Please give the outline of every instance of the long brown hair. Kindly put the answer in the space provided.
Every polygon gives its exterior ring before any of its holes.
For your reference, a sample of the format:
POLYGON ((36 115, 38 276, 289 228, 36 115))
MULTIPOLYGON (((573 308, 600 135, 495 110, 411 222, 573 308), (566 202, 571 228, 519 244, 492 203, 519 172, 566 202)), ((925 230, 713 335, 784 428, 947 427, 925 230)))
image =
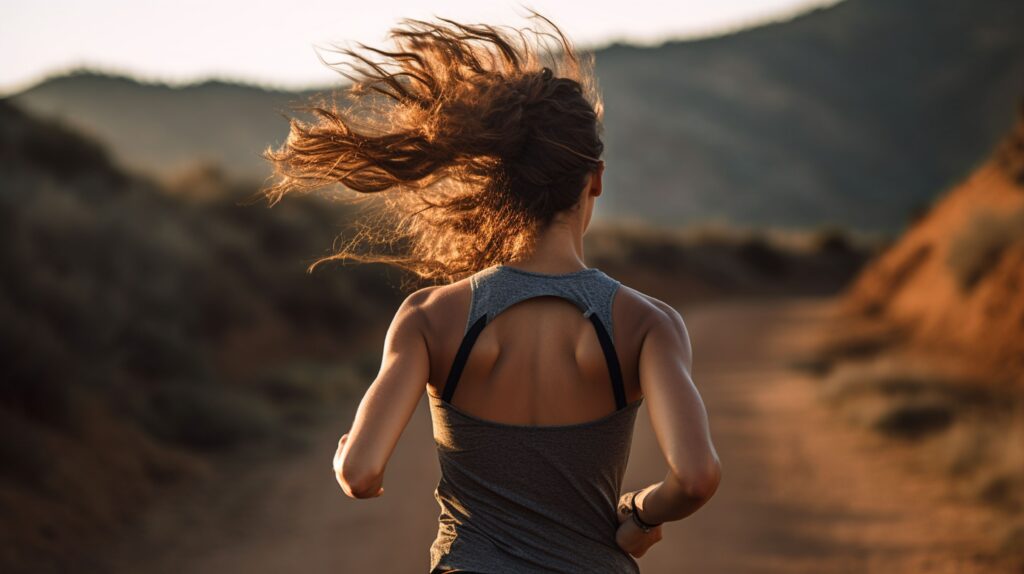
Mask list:
POLYGON ((439 22, 405 19, 389 33, 397 48, 391 51, 358 45, 384 59, 379 61, 348 48, 339 51, 360 60, 354 74, 334 68, 353 82, 347 94, 351 104, 346 110, 325 102, 301 108, 314 114, 312 124, 291 117, 288 140, 277 150, 267 149, 263 156, 273 164, 277 181, 262 191, 274 204, 289 192, 309 190, 333 183, 384 199, 378 210, 364 214, 360 229, 331 256, 317 261, 344 260, 393 263, 430 280, 455 280, 493 264, 517 260, 529 252, 536 237, 558 214, 577 205, 587 177, 601 162, 603 105, 593 75, 593 53, 578 54, 569 40, 552 21, 530 9, 530 13, 552 31, 479 24, 469 25, 438 17, 439 22), (557 52, 540 42, 535 47, 527 40, 526 31, 538 39, 556 39, 557 52))

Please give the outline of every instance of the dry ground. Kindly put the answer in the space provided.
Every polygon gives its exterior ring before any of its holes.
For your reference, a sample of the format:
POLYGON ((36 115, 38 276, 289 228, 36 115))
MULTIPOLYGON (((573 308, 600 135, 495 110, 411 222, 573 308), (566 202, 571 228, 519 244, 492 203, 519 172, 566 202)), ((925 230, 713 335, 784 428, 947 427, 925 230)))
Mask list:
MULTIPOLYGON (((908 470, 898 447, 849 426, 817 402, 813 381, 787 367, 810 342, 831 309, 828 300, 806 300, 708 303, 683 311, 694 345, 696 382, 708 407, 713 436, 723 463, 723 480, 715 497, 699 512, 683 521, 666 525, 664 540, 639 561, 645 574, 689 572, 702 573, 1024 572, 1024 567, 990 560, 992 516, 985 511, 951 499, 940 479, 908 470)), ((352 411, 339 412, 333 428, 326 429, 309 450, 277 463, 236 469, 233 482, 154 509, 134 539, 124 541, 115 553, 116 571, 219 573, 326 572, 427 572, 429 546, 436 528, 437 509, 432 493, 439 475, 425 399, 399 444, 385 477, 386 495, 363 502, 344 498, 329 468, 336 440, 351 421, 352 411)), ((662 478, 665 467, 644 409, 640 412, 625 488, 636 488, 662 478)))

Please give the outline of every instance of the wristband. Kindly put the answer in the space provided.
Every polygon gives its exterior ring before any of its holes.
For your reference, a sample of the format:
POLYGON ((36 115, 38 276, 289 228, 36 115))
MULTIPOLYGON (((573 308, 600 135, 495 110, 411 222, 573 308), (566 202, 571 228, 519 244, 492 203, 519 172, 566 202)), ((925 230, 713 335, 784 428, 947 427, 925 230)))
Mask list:
POLYGON ((630 499, 631 516, 634 521, 641 530, 646 533, 650 532, 651 529, 661 525, 661 523, 654 524, 650 524, 642 520, 639 515, 635 500, 637 495, 641 491, 635 491, 630 499))

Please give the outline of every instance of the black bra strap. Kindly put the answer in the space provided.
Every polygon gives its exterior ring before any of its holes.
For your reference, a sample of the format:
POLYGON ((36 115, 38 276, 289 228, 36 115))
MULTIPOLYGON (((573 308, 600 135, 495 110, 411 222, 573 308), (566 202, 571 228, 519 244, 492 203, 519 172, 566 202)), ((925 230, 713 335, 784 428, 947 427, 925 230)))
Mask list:
POLYGON ((442 395, 442 399, 447 402, 450 402, 460 378, 471 350, 478 336, 487 322, 487 314, 480 317, 470 328, 465 335, 461 343, 448 376, 442 395))
MULTIPOLYGON (((612 340, 596 313, 590 313, 589 318, 594 326, 608 366, 617 410, 626 407, 625 389, 619 361, 612 340)), ((487 314, 475 321, 465 335, 459 347, 442 393, 442 399, 450 403, 474 343, 487 323, 487 314)))
POLYGON ((600 320, 596 313, 591 313, 589 317, 594 326, 607 362, 611 379, 617 409, 625 408, 626 404, 625 392, 623 378, 620 365, 614 345, 602 322, 600 320))

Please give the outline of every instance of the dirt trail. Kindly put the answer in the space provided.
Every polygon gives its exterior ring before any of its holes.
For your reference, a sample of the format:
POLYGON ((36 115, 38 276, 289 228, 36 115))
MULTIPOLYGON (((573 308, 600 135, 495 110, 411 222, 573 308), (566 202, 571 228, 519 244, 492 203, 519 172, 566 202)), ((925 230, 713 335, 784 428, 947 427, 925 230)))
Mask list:
MULTIPOLYGON (((973 552, 987 546, 985 513, 946 499, 940 482, 904 470, 898 451, 836 419, 814 401, 814 382, 787 370, 794 353, 808 344, 829 309, 828 302, 806 300, 710 304, 683 311, 694 345, 696 382, 708 407, 713 436, 723 463, 723 482, 712 501, 689 519, 666 525, 664 540, 639 561, 644 573, 877 572, 991 572, 973 552)), ((432 493, 439 475, 425 398, 400 442, 385 476, 385 496, 365 502, 345 498, 334 481, 329 465, 337 439, 351 421, 352 412, 339 413, 335 428, 327 429, 310 450, 276 466, 263 465, 241 474, 229 493, 154 513, 139 536, 118 554, 118 571, 219 573, 338 572, 425 573, 438 512, 432 493)), ((625 488, 637 488, 663 478, 664 464, 644 408, 640 410, 625 488)))

